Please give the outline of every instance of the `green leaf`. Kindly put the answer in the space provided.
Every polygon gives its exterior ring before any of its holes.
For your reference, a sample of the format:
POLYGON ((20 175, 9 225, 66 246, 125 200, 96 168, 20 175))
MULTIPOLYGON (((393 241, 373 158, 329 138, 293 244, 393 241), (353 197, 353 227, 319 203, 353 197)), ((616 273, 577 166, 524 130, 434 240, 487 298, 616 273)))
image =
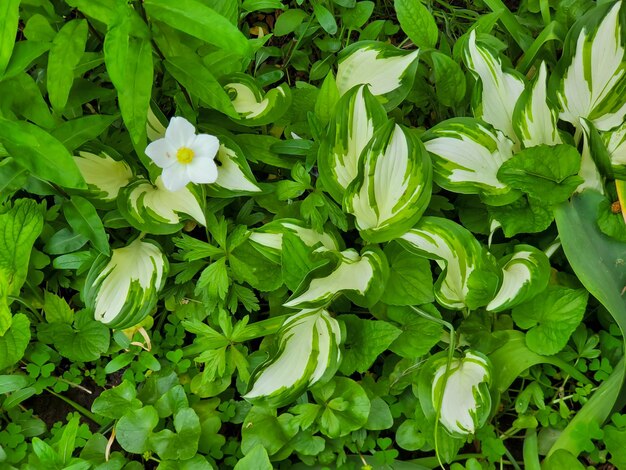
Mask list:
POLYGON ((264 447, 260 444, 257 444, 241 459, 237 463, 234 468, 234 470, 273 470, 273 467, 269 459, 268 454, 264 447))
POLYGON ((66 3, 71 6, 77 8, 86 15, 108 25, 115 20, 115 13, 117 2, 117 0, 66 0, 66 3))
POLYGON ((277 18, 274 29, 274 36, 284 36, 294 31, 303 21, 307 16, 305 11, 295 8, 290 8, 285 11, 277 18))
POLYGON ((462 70, 458 63, 448 56, 438 51, 433 51, 430 56, 433 64, 435 79, 435 87, 438 100, 444 105, 449 106, 453 106, 459 103, 465 97, 466 89, 466 80, 462 70))
POLYGON ((23 389, 30 385, 34 381, 29 376, 23 375, 0 375, 0 393, 4 394, 13 392, 18 390, 23 389))
POLYGON ((30 323, 27 317, 23 314, 15 314, 11 326, 0 338, 0 371, 14 365, 22 358, 30 340, 30 323))
POLYGON ((321 4, 316 2, 313 4, 314 12, 315 16, 322 27, 328 34, 333 35, 337 32, 337 24, 334 15, 325 7, 321 4))
POLYGON ((548 228, 554 219, 553 211, 550 206, 546 206, 536 199, 523 197, 510 204, 499 206, 486 206, 492 221, 500 225, 503 230, 506 237, 511 238, 520 233, 534 233, 541 232, 548 228))
POLYGON ((528 148, 516 154, 509 160, 503 163, 498 172, 498 179, 512 187, 523 191, 546 204, 555 204, 565 201, 584 180, 578 174, 580 168, 581 156, 575 148, 566 144, 560 144, 555 146, 540 145, 528 148))
POLYGON ((59 441, 55 443, 55 447, 60 458, 63 464, 68 464, 72 458, 72 454, 76 448, 76 440, 80 423, 80 417, 76 413, 64 427, 59 441))
POLYGON ((152 430, 157 426, 159 419, 157 412, 153 406, 147 406, 142 408, 126 412, 119 420, 116 425, 116 438, 121 447, 128 452, 141 454, 150 450, 149 444, 149 440, 152 434, 152 430))
POLYGON ((265 449, 270 456, 275 454, 289 442, 298 432, 298 427, 291 414, 285 413, 277 417, 275 409, 266 408, 258 406, 253 406, 246 416, 241 429, 241 450, 246 455, 254 448, 259 445, 265 448, 265 449))
MULTIPOLYGON (((386 314, 389 320, 400 324, 401 333, 389 346, 389 350, 402 357, 409 358, 417 358, 425 355, 440 341, 443 333, 443 329, 442 325, 417 314, 408 307, 401 307, 391 306, 387 308, 386 314)), ((438 319, 442 315, 431 305, 424 305, 420 307, 438 319)))
POLYGON ((84 362, 93 361, 97 360, 108 350, 110 342, 110 331, 105 325, 93 319, 88 311, 82 310, 77 313, 74 326, 59 323, 49 324, 50 325, 42 324, 38 325, 39 338, 48 342, 52 342, 61 355, 73 361, 84 362))
POLYGON ((197 97, 209 106, 233 118, 238 118, 239 114, 235 110, 228 95, 220 84, 206 67, 201 60, 196 54, 183 56, 169 57, 163 62, 167 71, 183 86, 193 95, 197 97))
POLYGON ((68 222, 73 231, 86 237, 99 252, 106 255, 110 254, 110 248, 107 235, 101 220, 95 208, 90 202, 83 198, 78 196, 73 196, 63 204, 63 211, 68 222))
POLYGON ((619 429, 610 425, 604 428, 603 442, 610 453, 611 457, 609 461, 618 468, 626 467, 626 449, 623 444, 626 440, 626 429, 619 429))
MULTIPOLYGON (((322 125, 327 125, 335 113, 335 109, 340 97, 334 76, 331 71, 326 77, 323 82, 315 104, 315 113, 322 125)), ((283 14, 278 19, 285 15, 283 14)))
POLYGON ((69 152, 72 152, 79 147, 88 142, 95 139, 103 133, 117 118, 116 116, 98 115, 90 115, 67 121, 62 124, 52 131, 51 135, 57 139, 64 145, 69 152))
POLYGON ((205 41, 222 49, 230 51, 244 57, 250 57, 251 49, 245 36, 240 32, 238 28, 207 5, 197 0, 181 0, 174 2, 167 0, 145 0, 144 5, 147 12, 151 17, 185 33, 205 41))
POLYGON ((388 281, 380 300, 389 305, 419 305, 434 302, 433 280, 429 261, 425 258, 409 252, 397 244, 390 244, 385 247, 384 252, 390 265, 388 281))
POLYGON ((74 312, 65 300, 65 299, 54 294, 48 291, 45 291, 44 296, 44 305, 43 307, 47 323, 60 323, 71 324, 74 319, 74 312))
POLYGON ((94 401, 91 408, 92 412, 105 417, 114 419, 118 419, 128 412, 138 409, 142 407, 141 401, 136 398, 136 386, 128 380, 123 380, 121 384, 113 388, 103 391, 94 401))
POLYGON ((343 315, 339 317, 346 325, 347 336, 344 347, 344 356, 341 362, 340 371, 346 375, 350 375, 356 372, 363 373, 369 369, 374 362, 393 342, 400 335, 402 331, 390 323, 382 321, 365 320, 361 319, 355 315, 343 315))
POLYGON ((282 235, 282 242, 281 261, 283 281, 288 288, 295 291, 308 273, 326 263, 326 260, 320 260, 313 255, 313 250, 308 246, 294 233, 287 231, 282 235))
POLYGON ((401 28, 416 46, 427 49, 435 47, 438 39, 438 28, 433 16, 421 0, 394 0, 394 5, 401 28))
POLYGON ((173 421, 176 434, 169 429, 165 429, 151 435, 149 439, 151 448, 163 459, 176 460, 184 460, 192 458, 197 452, 201 430, 199 417, 192 408, 187 407, 179 410, 175 413, 173 421))
POLYGON ((0 117, 0 141, 6 148, 10 155, 14 157, 15 161, 35 175, 45 181, 51 182, 67 188, 86 189, 86 184, 71 155, 62 143, 40 128, 30 123, 10 121, 0 117))
POLYGON ((65 107, 74 81, 75 69, 84 53, 87 40, 88 30, 88 25, 86 20, 73 20, 66 23, 56 35, 52 43, 49 54, 47 76, 47 86, 50 102, 55 110, 62 111, 65 107))
POLYGON ((328 383, 316 387, 312 390, 315 401, 324 408, 319 423, 321 433, 332 439, 344 436, 364 426, 370 413, 371 403, 365 391, 357 382, 345 377, 336 377, 328 383))
POLYGON ((0 78, 4 74, 12 54, 16 38, 19 16, 19 8, 20 0, 8 0, 1 3, 0 8, 0 78))
POLYGON ((555 354, 564 348, 569 338, 582 320, 587 304, 588 293, 582 289, 571 289, 560 286, 551 286, 539 296, 514 308, 512 315, 515 322, 520 328, 531 330, 526 333, 526 343, 531 350, 540 354, 547 355, 555 354))

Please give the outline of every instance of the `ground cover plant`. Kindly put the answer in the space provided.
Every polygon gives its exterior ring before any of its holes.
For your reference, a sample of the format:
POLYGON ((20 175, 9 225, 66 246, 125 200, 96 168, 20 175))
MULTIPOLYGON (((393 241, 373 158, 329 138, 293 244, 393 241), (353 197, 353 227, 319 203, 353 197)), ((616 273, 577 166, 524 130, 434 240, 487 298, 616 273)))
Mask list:
POLYGON ((626 367, 623 356, 626 310, 626 8, 621 1, 553 0, 454 2, 405 0, 2 0, 0 12, 0 469, 213 469, 330 468, 355 469, 626 468, 626 367))

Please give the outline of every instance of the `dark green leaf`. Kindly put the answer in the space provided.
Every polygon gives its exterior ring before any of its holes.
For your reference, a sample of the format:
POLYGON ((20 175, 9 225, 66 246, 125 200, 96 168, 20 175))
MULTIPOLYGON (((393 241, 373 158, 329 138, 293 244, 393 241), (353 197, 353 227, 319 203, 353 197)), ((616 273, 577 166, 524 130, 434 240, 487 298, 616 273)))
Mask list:
POLYGON ((438 30, 437 25, 432 15, 426 7, 422 4, 421 0, 394 0, 394 5, 401 28, 413 43, 420 48, 434 48, 438 39, 438 30))
POLYGON ((390 266, 389 278, 382 296, 381 301, 389 305, 419 305, 434 302, 433 280, 429 260, 409 252, 396 244, 389 244, 384 251, 390 266))
POLYGON ((65 202, 63 209, 66 218, 69 224, 75 232, 80 234, 89 239, 95 248, 102 253, 108 255, 110 251, 107 235, 101 220, 96 210, 92 204, 84 198, 77 196, 72 196, 70 200, 65 202))
POLYGON ((68 151, 72 152, 83 144, 95 139, 103 133, 117 118, 116 116, 98 115, 90 115, 65 122, 56 128, 51 134, 57 139, 66 147, 68 151))
POLYGON ((118 419, 128 412, 141 408, 142 404, 136 397, 136 386, 126 379, 121 384, 108 390, 103 391, 94 401, 92 405, 92 412, 113 419, 118 419))
POLYGON ((152 434, 152 430, 157 426, 159 420, 157 412, 152 406, 147 406, 139 409, 129 411, 121 417, 116 426, 116 438, 121 447, 128 452, 140 454, 150 450, 149 444, 149 440, 152 434))

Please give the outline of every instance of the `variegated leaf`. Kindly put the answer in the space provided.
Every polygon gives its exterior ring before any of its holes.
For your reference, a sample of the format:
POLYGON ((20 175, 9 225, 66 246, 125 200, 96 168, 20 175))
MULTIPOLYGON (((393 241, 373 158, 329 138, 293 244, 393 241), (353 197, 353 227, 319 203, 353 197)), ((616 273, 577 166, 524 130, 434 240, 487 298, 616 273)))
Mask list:
POLYGON ((327 306, 338 295, 342 293, 356 304, 362 306, 371 306, 379 299, 382 294, 389 273, 389 269, 385 255, 377 248, 367 248, 360 256, 353 248, 339 253, 339 260, 329 273, 329 267, 325 266, 314 271, 305 279, 297 290, 283 306, 292 308, 315 308, 327 306))
POLYGON ((155 102, 151 102, 147 117, 146 128, 147 137, 151 142, 165 137, 166 129, 169 122, 158 107, 155 102))
POLYGON ((291 92, 288 84, 283 84, 265 93, 255 80, 247 74, 239 73, 230 76, 226 79, 224 88, 230 97, 233 106, 241 118, 236 121, 242 125, 251 126, 257 126, 269 124, 277 120, 288 110, 291 103, 291 92))
POLYGON ((372 137, 375 130, 387 122, 387 116, 383 107, 371 93, 366 85, 362 85, 353 88, 340 99, 336 107, 336 112, 329 125, 327 137, 323 140, 318 153, 318 167, 321 181, 324 187, 336 201, 341 203, 346 189, 358 174, 359 160, 363 150, 372 137))
POLYGON ((181 229, 185 220, 192 219, 202 225, 206 225, 202 202, 201 189, 189 186, 174 192, 167 190, 163 185, 159 176, 153 185, 146 179, 137 180, 122 190, 118 199, 118 207, 121 213, 132 226, 147 233, 158 234, 167 234, 174 233, 181 229))
POLYGON ((591 121, 598 130, 608 130, 622 124, 626 110, 626 62, 624 58, 622 27, 620 20, 620 10, 622 6, 622 1, 598 6, 578 20, 566 38, 563 55, 557 69, 560 73, 561 80, 556 93, 562 110, 559 117, 580 129, 582 117, 591 121))
POLYGON ((547 287, 551 271, 549 260, 545 253, 529 245, 516 245, 514 253, 503 259, 500 263, 503 272, 502 283, 496 295, 487 306, 487 310, 497 312, 509 309, 536 296, 547 287))
POLYGON ((425 133, 422 138, 426 148, 433 157, 434 180, 440 186, 448 190, 464 194, 476 194, 503 200, 502 205, 516 198, 520 195, 498 179, 497 174, 502 164, 513 156, 513 142, 502 133, 485 123, 472 118, 453 118, 438 124, 425 133))
POLYGON ((254 371, 247 394, 243 398, 253 403, 267 405, 275 408, 287 405, 304 393, 306 389, 322 379, 332 377, 336 371, 340 360, 341 333, 338 322, 324 309, 303 310, 287 319, 278 332, 278 347, 276 353, 254 371))
POLYGON ((348 212, 355 216, 355 222, 362 238, 375 243, 388 241, 402 234, 417 222, 430 202, 432 183, 432 169, 430 159, 421 141, 410 131, 389 120, 386 125, 377 130, 362 154, 357 178, 350 184, 344 197, 344 206, 348 212))
POLYGON ((256 180, 240 147, 231 139, 223 135, 219 135, 220 145, 216 159, 218 163, 218 177, 216 182, 205 187, 206 192, 208 197, 231 197, 261 192, 261 190, 257 185, 256 180))
POLYGON ((499 271, 492 257, 468 230, 452 221, 447 219, 427 216, 421 219, 415 227, 401 236, 400 240, 407 249, 427 258, 435 260, 442 270, 441 274, 435 284, 435 296, 438 303, 446 308, 455 309, 475 308, 486 305, 494 297, 500 281, 499 276, 499 271))
POLYGON ((465 57, 467 66, 480 81, 480 94, 474 109, 475 116, 494 126, 517 144, 517 138, 513 128, 513 113, 518 99, 524 89, 524 80, 513 71, 507 71, 503 69, 501 60, 486 47, 476 42, 476 33, 474 29, 470 34, 465 57))
POLYGON ((88 274, 85 284, 84 296, 87 307, 93 311, 95 319, 113 328, 124 329, 135 325, 144 319, 155 307, 159 292, 163 287, 169 266, 167 259, 157 244, 152 241, 138 238, 125 247, 113 249, 111 256, 100 255, 93 264, 88 274))
POLYGON ((410 52, 399 49, 389 44, 375 41, 363 41, 352 44, 340 53, 336 82, 341 96, 356 86, 363 84, 369 84, 371 93, 379 98, 387 111, 396 107, 407 95, 412 87, 418 62, 418 50, 410 52))
POLYGON ((608 153, 612 170, 616 178, 626 179, 626 121, 625 123, 610 131, 601 134, 602 140, 608 153))
POLYGON ((543 61, 535 78, 517 101, 513 116, 513 123, 515 131, 522 144, 525 148, 544 144, 553 146, 562 143, 557 127, 558 113, 549 101, 547 93, 547 68, 543 61))
POLYGON ((592 154, 590 133, 592 132, 587 120, 581 118, 580 122, 583 138, 583 144, 581 156, 581 165, 578 175, 584 179, 584 182, 577 187, 576 192, 581 192, 586 189, 590 188, 604 194, 604 186, 603 179, 593 158, 592 154))
POLYGON ((110 202, 116 199, 120 190, 127 185, 132 179, 134 175, 128 164, 122 160, 111 158, 116 152, 105 149, 93 149, 93 151, 80 151, 73 158, 87 184, 89 189, 88 196, 105 202, 110 202))
POLYGON ((439 418, 441 424, 453 435, 467 435, 472 434, 486 423, 491 411, 491 396, 489 390, 489 385, 491 381, 491 366, 489 360, 483 354, 467 350, 463 358, 453 359, 449 367, 445 358, 440 359, 433 378, 431 399, 435 409, 440 409, 439 418))

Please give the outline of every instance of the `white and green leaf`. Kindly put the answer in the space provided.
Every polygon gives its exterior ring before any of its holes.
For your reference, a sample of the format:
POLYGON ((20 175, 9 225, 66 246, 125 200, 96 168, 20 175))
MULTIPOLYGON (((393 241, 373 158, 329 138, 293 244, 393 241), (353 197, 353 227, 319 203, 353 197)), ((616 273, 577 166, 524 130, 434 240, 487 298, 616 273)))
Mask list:
POLYGON ((563 54, 557 69, 561 78, 557 88, 557 96, 561 109, 560 118, 572 124, 577 128, 581 129, 581 117, 590 120, 598 130, 605 131, 622 124, 626 111, 626 61, 624 61, 623 30, 620 19, 621 1, 598 6, 579 19, 570 31, 566 39, 563 54))
POLYGON ((254 78, 246 74, 240 73, 232 75, 225 79, 224 89, 231 99, 231 102, 235 110, 239 115, 238 123, 248 126, 257 126, 269 124, 277 120, 288 110, 291 103, 291 90, 287 84, 282 84, 265 93, 254 78))
POLYGON ((528 147, 545 144, 553 146, 562 143, 557 126, 558 112, 549 100, 547 90, 547 67, 543 61, 535 78, 527 87, 518 100, 513 115, 513 124, 515 131, 523 146, 528 147))
POLYGON ((341 331, 338 322, 324 309, 302 310, 302 311, 289 317, 283 324, 277 333, 278 343, 277 351, 265 362, 260 365, 253 373, 248 392, 243 398, 255 404, 263 404, 275 407, 284 406, 292 402, 318 381, 332 377, 336 371, 340 360, 341 331))
POLYGON ((134 326, 151 313, 157 302, 158 294, 163 287, 169 266, 167 259, 157 244, 150 240, 137 238, 127 246, 113 249, 110 257, 101 255, 97 258, 88 273, 83 294, 87 307, 94 313, 94 318, 112 328, 122 329, 134 326))
POLYGON ((146 125, 146 130, 147 136, 150 141, 154 141, 165 137, 166 130, 168 123, 167 119, 158 107, 156 103, 152 101, 148 110, 148 113, 146 125))
POLYGON ((185 220, 193 220, 204 226, 206 222, 203 207, 201 190, 196 186, 188 186, 173 192, 166 189, 158 176, 153 186, 148 179, 140 179, 123 188, 118 198, 118 207, 121 213, 132 226, 144 232, 155 234, 167 234, 174 233, 181 229, 185 220))
POLYGON ((500 264, 502 268, 502 283, 496 295, 487 306, 487 310, 497 312, 509 309, 534 297, 540 293, 547 287, 551 272, 549 260, 545 253, 530 245, 516 245, 514 253, 501 260, 500 264))
POLYGON ((484 197, 506 200, 514 199, 520 195, 498 179, 497 174, 502 164, 513 156, 514 144, 508 137, 490 125, 472 118, 453 118, 438 124, 426 132, 422 138, 424 145, 433 158, 434 179, 437 184, 447 190, 464 194, 478 194, 484 197))
POLYGON ((114 151, 105 148, 82 151, 79 151, 73 158, 89 189, 88 193, 88 197, 105 202, 111 202, 116 199, 121 189, 128 185, 134 176, 133 172, 129 165, 120 158, 112 158, 118 156, 114 151))
POLYGON ((363 150, 371 139, 375 130, 387 122, 387 116, 385 110, 379 102, 371 93, 367 85, 361 85, 353 88, 342 97, 337 104, 335 113, 330 122, 327 135, 323 140, 318 153, 318 167, 321 181, 324 187, 336 201, 342 202, 344 193, 348 186, 358 175, 359 161, 363 150))
POLYGON ((362 153, 357 177, 349 186, 344 197, 344 206, 347 211, 355 216, 355 224, 362 238, 370 242, 383 242, 396 238, 414 225, 424 212, 430 200, 432 184, 432 169, 430 159, 421 142, 411 130, 402 127, 389 120, 384 126, 375 131, 374 135, 362 153))
POLYGON ((524 89, 524 81, 518 74, 503 68, 502 61, 489 49, 476 41, 476 32, 474 29, 470 34, 465 59, 468 67, 480 82, 474 108, 474 115, 501 131, 518 145, 517 139, 513 127, 513 114, 517 101, 524 89))
POLYGON ((218 137, 220 141, 219 149, 215 159, 218 163, 218 176, 215 183, 206 186, 206 192, 208 197, 232 197, 256 193, 261 191, 250 168, 242 150, 236 143, 226 136, 220 135, 218 137))
POLYGON ((357 85, 368 84, 370 92, 380 100, 387 111, 396 107, 408 94, 413 84, 418 63, 418 56, 419 50, 405 51, 386 43, 371 41, 361 41, 348 46, 340 53, 336 81, 340 94, 343 95, 357 85))
POLYGON ((468 230, 452 221, 447 219, 427 216, 422 218, 416 226, 403 235, 399 239, 407 249, 427 258, 435 260, 442 270, 440 275, 435 284, 435 298, 440 305, 450 309, 472 309, 488 304, 495 295, 500 282, 498 269, 492 257, 468 230))
POLYGON ((626 179, 626 122, 611 131, 601 133, 602 140, 608 153, 613 173, 620 179, 626 179))
POLYGON ((331 303, 334 298, 340 294, 344 294, 357 305, 364 306, 370 306, 377 302, 383 292, 389 271, 386 258, 382 251, 377 248, 368 248, 360 255, 353 249, 346 250, 338 254, 339 261, 333 266, 326 265, 310 273, 283 306, 293 308, 313 308, 324 307, 331 303))

